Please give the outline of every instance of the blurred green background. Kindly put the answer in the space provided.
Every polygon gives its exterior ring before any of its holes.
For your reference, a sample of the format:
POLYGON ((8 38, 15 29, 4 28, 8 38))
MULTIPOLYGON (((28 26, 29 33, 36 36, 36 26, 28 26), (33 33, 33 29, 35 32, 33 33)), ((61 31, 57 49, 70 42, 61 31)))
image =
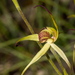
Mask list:
MULTIPOLYGON (((14 5, 12 1, 13 0, 0 0, 0 75, 20 75, 22 71, 25 67, 30 61, 33 57, 40 49, 40 48, 36 42, 31 41, 27 41, 21 42, 22 46, 16 47, 15 46, 16 41, 20 38, 28 35, 31 34, 29 30, 24 22, 21 17, 14 5)), ((60 34, 58 39, 55 43, 63 50, 70 61, 72 65, 72 52, 75 41, 75 31, 69 30, 70 29, 75 29, 75 18, 68 18, 66 17, 72 14, 75 14, 75 6, 73 0, 18 0, 18 1, 23 12, 33 29, 34 29, 35 33, 39 33, 41 29, 48 26, 50 27, 50 26, 54 27, 52 20, 49 14, 46 10, 41 7, 38 7, 34 9, 34 6, 38 5, 42 5, 46 7, 52 14, 58 26, 60 34)), ((25 73, 25 75, 58 75, 49 63, 46 57, 47 56, 43 56, 40 60, 31 66, 25 73)), ((59 66, 55 58, 49 50, 48 53, 60 71, 62 72, 62 71, 59 66)), ((64 67, 65 67, 68 73, 70 72, 69 68, 63 60, 61 59, 62 62, 64 67)))

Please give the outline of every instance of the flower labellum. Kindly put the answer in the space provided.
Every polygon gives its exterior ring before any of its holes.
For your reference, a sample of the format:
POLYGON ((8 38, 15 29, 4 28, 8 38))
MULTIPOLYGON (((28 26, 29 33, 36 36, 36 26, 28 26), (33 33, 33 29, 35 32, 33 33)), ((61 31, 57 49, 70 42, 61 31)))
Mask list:
POLYGON ((50 33, 47 31, 46 30, 48 29, 43 29, 39 34, 39 39, 40 43, 43 43, 47 41, 47 39, 51 38, 50 37, 50 33))

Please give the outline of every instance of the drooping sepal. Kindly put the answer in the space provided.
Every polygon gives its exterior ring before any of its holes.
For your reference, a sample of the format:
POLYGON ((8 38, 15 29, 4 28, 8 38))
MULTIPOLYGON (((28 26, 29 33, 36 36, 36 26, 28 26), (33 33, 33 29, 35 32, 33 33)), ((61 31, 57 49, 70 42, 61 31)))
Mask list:
POLYGON ((61 57, 67 64, 71 70, 71 65, 68 59, 65 54, 58 46, 53 43, 52 42, 51 46, 61 57))
POLYGON ((23 75, 26 70, 34 63, 38 60, 47 52, 49 48, 51 43, 52 43, 52 41, 54 40, 50 39, 48 41, 43 47, 34 57, 28 65, 26 66, 21 75, 23 75), (49 42, 49 43, 48 44, 48 42, 49 42))

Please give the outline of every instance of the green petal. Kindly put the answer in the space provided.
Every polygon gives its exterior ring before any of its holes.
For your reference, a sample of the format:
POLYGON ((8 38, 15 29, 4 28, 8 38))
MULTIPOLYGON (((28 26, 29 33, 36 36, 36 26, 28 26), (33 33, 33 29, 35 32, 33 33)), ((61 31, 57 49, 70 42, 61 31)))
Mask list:
POLYGON ((74 44, 73 56, 73 69, 75 73, 75 46, 74 44))
POLYGON ((50 32, 51 33, 54 39, 54 43, 56 41, 57 37, 57 32, 54 28, 50 27, 47 27, 49 33, 50 32))
POLYGON ((53 43, 52 42, 51 46, 61 57, 67 64, 71 70, 71 65, 63 51, 57 46, 53 43))
POLYGON ((34 35, 30 35, 22 38, 16 42, 16 44, 17 46, 17 43, 23 41, 28 40, 39 41, 39 37, 38 34, 32 34, 34 35))
POLYGON ((41 57, 47 52, 49 48, 51 43, 52 43, 53 40, 49 40, 48 39, 49 43, 46 43, 43 47, 34 57, 28 65, 26 66, 21 75, 25 74, 24 73, 30 66, 31 65, 39 59, 41 58, 39 57, 41 57))
POLYGON ((58 37, 58 27, 51 13, 50 14, 52 19, 55 26, 57 30, 56 40, 58 37))

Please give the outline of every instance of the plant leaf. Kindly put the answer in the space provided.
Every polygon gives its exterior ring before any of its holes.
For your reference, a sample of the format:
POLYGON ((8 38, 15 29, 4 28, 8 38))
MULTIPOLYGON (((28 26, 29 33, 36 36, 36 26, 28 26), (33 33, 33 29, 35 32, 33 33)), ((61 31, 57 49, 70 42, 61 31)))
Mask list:
POLYGON ((24 73, 30 66, 31 65, 43 56, 48 50, 50 46, 50 44, 51 44, 53 40, 51 39, 50 41, 50 39, 47 41, 51 43, 47 43, 43 46, 43 47, 34 57, 28 65, 26 66, 21 75, 25 74, 24 73))
POLYGON ((23 12, 22 12, 17 0, 12 0, 16 8, 20 14, 22 18, 26 24, 32 34, 34 34, 34 32, 31 26, 24 15, 23 12))
POLYGON ((64 75, 68 75, 68 74, 65 69, 64 67, 64 75))
POLYGON ((66 18, 75 17, 75 15, 70 15, 66 18))
POLYGON ((73 68, 75 74, 75 43, 74 45, 73 56, 73 68))
POLYGON ((53 43, 52 42, 51 46, 61 57, 67 64, 71 70, 71 65, 63 51, 56 45, 53 43))
POLYGON ((39 37, 38 34, 34 34, 24 37, 17 41, 15 45, 17 46, 17 43, 23 41, 28 40, 39 41, 39 37))

